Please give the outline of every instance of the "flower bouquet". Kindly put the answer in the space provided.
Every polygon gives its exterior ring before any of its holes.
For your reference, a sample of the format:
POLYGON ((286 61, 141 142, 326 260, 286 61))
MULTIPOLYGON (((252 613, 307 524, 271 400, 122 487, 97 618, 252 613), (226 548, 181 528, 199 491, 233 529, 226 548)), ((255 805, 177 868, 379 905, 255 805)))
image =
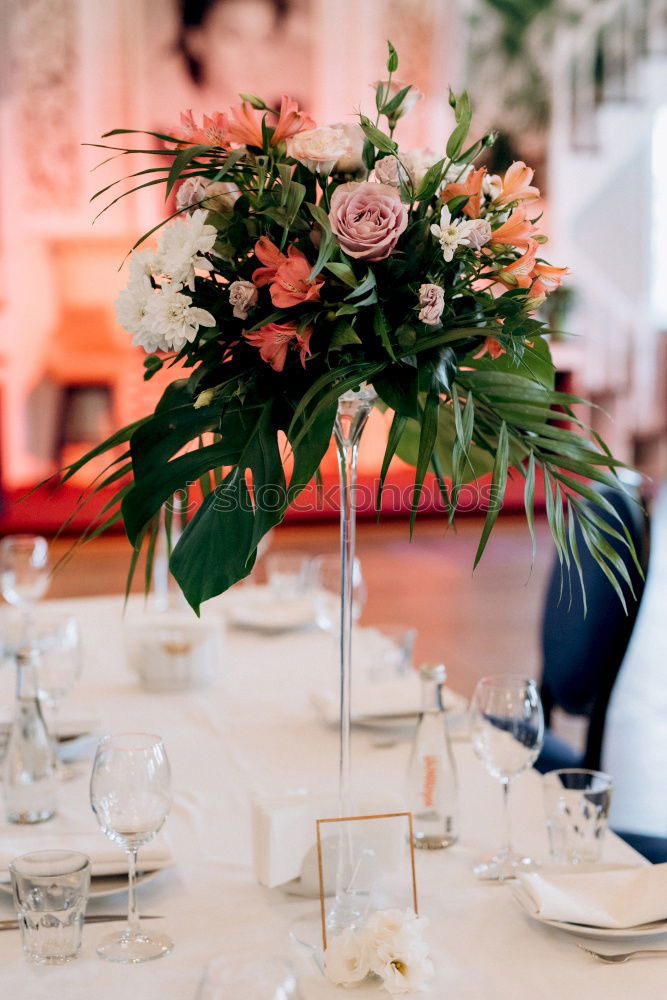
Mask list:
POLYGON ((450 523, 454 518, 463 485, 490 472, 490 498, 474 564, 480 559, 502 504, 508 475, 523 477, 526 518, 532 537, 536 469, 544 478, 549 523, 562 562, 579 568, 578 535, 619 592, 628 570, 609 537, 633 547, 611 506, 588 482, 617 485, 615 460, 595 433, 590 436, 572 408, 583 400, 554 390, 554 369, 537 309, 567 272, 541 258, 545 238, 531 208, 539 194, 528 166, 516 161, 499 177, 474 164, 494 138, 488 134, 468 144, 471 110, 467 94, 449 97, 456 124, 443 150, 401 149, 394 136, 397 123, 421 94, 394 78, 399 59, 390 43, 386 79, 375 83, 375 121, 360 113, 358 122, 318 126, 286 96, 275 110, 254 94, 241 94, 241 106, 196 121, 188 111, 170 134, 150 132, 152 149, 105 146, 121 155, 151 153, 156 165, 133 173, 137 189, 162 184, 176 209, 136 244, 131 253, 128 284, 117 301, 117 318, 146 352, 145 379, 167 365, 175 375, 153 412, 120 431, 63 472, 66 480, 91 459, 108 452, 111 463, 93 488, 116 491, 86 537, 122 518, 134 551, 132 571, 144 546, 150 568, 162 506, 199 481, 202 496, 171 554, 170 569, 194 610, 251 572, 259 542, 314 476, 329 445, 340 396, 368 383, 393 416, 378 483, 377 508, 391 458, 397 453, 416 467, 410 524, 412 530, 427 472, 434 474, 450 523), (164 225, 155 250, 137 248, 164 225))

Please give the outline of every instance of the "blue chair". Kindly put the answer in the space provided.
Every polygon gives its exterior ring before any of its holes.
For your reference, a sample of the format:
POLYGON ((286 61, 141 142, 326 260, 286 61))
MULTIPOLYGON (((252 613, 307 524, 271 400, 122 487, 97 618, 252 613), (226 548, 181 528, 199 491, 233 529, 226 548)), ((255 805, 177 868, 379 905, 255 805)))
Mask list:
MULTIPOLYGON (((542 621, 543 676, 541 690, 547 726, 544 747, 535 765, 542 773, 558 768, 573 767, 599 768, 606 715, 611 693, 627 649, 640 605, 644 583, 625 547, 614 539, 609 540, 624 559, 633 583, 635 596, 623 586, 629 612, 626 616, 616 594, 585 546, 578 529, 577 538, 587 596, 588 612, 584 620, 581 593, 573 593, 571 605, 569 590, 561 591, 560 565, 556 561, 549 580, 542 621), (548 727, 552 709, 558 705, 568 713, 588 718, 588 727, 584 753, 578 752, 554 734, 548 727)), ((629 497, 621 491, 602 487, 599 492, 610 501, 628 529, 646 576, 649 556, 649 522, 637 495, 629 497)), ((667 838, 616 829, 617 834, 652 863, 667 862, 667 838)), ((604 513, 605 520, 611 524, 615 519, 604 513)))
MULTIPOLYGON (((612 690, 626 651, 639 609, 644 583, 626 547, 618 540, 605 536, 624 560, 634 587, 634 597, 627 584, 622 584, 628 610, 626 614, 616 593, 583 541, 581 529, 577 527, 577 542, 587 599, 587 614, 585 618, 581 592, 573 569, 571 599, 567 577, 561 586, 560 565, 556 559, 548 584, 542 619, 543 672, 541 694, 547 727, 544 748, 535 765, 540 772, 566 767, 582 767, 599 769, 606 713, 612 690), (587 717, 588 727, 584 752, 579 753, 553 733, 549 727, 552 710, 557 705, 570 715, 587 717)), ((638 496, 630 496, 622 490, 601 486, 599 491, 612 505, 628 529, 645 572, 648 565, 648 520, 638 496)), ((619 527, 615 517, 598 509, 605 522, 619 527)))

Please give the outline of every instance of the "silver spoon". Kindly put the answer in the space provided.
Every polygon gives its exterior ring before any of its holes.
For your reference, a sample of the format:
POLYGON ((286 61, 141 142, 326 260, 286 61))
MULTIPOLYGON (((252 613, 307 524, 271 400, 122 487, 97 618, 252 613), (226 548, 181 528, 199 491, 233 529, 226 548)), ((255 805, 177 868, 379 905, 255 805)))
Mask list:
POLYGON ((667 949, 646 949, 636 950, 624 953, 616 953, 614 954, 602 953, 586 947, 580 944, 576 944, 580 949, 601 961, 610 964, 620 964, 624 963, 633 957, 643 955, 667 955, 667 949))

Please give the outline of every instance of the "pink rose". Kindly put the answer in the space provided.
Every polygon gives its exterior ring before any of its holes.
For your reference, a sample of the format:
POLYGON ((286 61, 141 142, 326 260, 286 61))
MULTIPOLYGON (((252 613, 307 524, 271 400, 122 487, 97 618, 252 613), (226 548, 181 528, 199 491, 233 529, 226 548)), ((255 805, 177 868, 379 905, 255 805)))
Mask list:
POLYGON ((332 196, 329 217, 331 227, 343 251, 354 258, 376 261, 384 259, 392 253, 401 234, 408 225, 408 209, 401 201, 398 190, 387 185, 371 182, 349 182, 338 187, 332 196))
POLYGON ((238 280, 231 283, 229 290, 229 299, 230 303, 233 307, 233 314, 236 318, 244 320, 247 318, 250 309, 256 304, 258 297, 258 291, 255 285, 251 282, 244 280, 238 280))
POLYGON ((420 321, 427 325, 438 325, 440 321, 444 308, 444 290, 440 286, 433 284, 425 283, 420 286, 419 295, 419 304, 421 307, 418 317, 420 321))

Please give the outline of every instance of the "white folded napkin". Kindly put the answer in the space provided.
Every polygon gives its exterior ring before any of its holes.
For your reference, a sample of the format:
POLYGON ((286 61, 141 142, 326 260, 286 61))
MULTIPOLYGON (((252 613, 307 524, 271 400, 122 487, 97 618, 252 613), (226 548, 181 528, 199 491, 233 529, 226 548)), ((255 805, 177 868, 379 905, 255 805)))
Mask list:
POLYGON ((274 631, 279 632, 301 629, 314 623, 314 607, 311 597, 286 594, 277 595, 276 590, 268 585, 259 585, 247 584, 228 592, 224 606, 224 611, 232 624, 238 627, 270 632, 274 631))
POLYGON ((576 873, 524 873, 519 876, 515 892, 519 902, 531 912, 542 919, 581 924, 602 928, 627 929, 667 918, 667 863, 656 865, 643 865, 639 867, 576 873))
MULTIPOLYGON (((418 714, 421 707, 421 684, 417 673, 395 679, 373 682, 355 682, 352 686, 352 697, 351 716, 353 721, 360 721, 364 719, 399 718, 418 714)), ((311 702, 327 723, 333 725, 338 722, 338 695, 332 691, 324 691, 314 690, 310 696, 311 702)), ((442 691, 443 706, 447 712, 464 712, 467 706, 466 699, 443 686, 442 691)))
MULTIPOLYGON (((101 833, 49 832, 45 830, 22 828, 20 832, 3 825, 0 829, 0 882, 10 882, 8 866, 16 856, 35 851, 68 850, 81 852, 91 859, 93 876, 100 876, 124 873, 128 870, 126 853, 101 833)), ((142 848, 139 855, 139 871, 152 871, 173 865, 173 855, 165 836, 159 835, 142 848)))

